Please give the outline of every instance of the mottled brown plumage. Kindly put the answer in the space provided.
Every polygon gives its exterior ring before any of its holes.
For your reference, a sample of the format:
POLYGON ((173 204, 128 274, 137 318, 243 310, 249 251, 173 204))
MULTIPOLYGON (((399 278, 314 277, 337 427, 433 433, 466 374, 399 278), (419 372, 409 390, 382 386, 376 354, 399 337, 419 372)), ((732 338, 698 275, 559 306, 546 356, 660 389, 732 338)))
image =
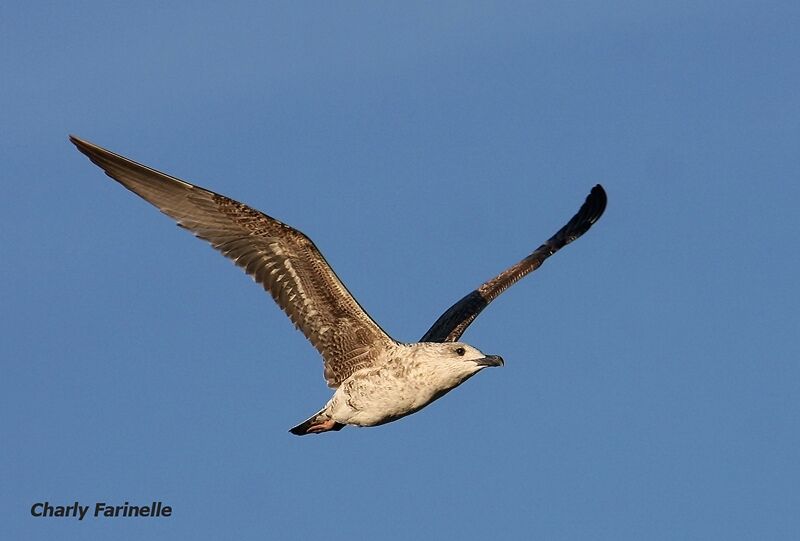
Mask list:
POLYGON ((325 381, 337 390, 323 409, 290 431, 298 435, 337 430, 345 425, 374 426, 390 422, 419 410, 465 381, 484 368, 503 365, 502 357, 484 354, 470 345, 456 342, 468 326, 491 301, 524 276, 539 267, 546 258, 587 231, 604 212, 607 196, 600 185, 595 186, 578 213, 555 235, 529 256, 485 283, 455 304, 438 319, 420 342, 407 344, 395 341, 376 324, 351 295, 310 239, 297 230, 239 202, 165 174, 73 136, 70 140, 109 176, 149 202, 232 260, 260 283, 323 356, 325 381))
POLYGON ((336 388, 355 371, 373 364, 380 352, 395 342, 364 311, 339 279, 311 240, 301 232, 275 219, 236 201, 155 170, 76 137, 69 137, 77 148, 114 179, 177 221, 180 225, 206 241, 241 267, 268 291, 279 305, 321 354, 324 361, 324 374, 329 387, 336 388))
POLYGON ((443 313, 420 340, 422 342, 453 342, 459 339, 466 329, 486 306, 512 285, 531 272, 539 268, 546 259, 568 244, 581 236, 603 215, 607 202, 607 195, 600 184, 594 186, 583 205, 566 225, 528 256, 489 280, 460 300, 443 313))

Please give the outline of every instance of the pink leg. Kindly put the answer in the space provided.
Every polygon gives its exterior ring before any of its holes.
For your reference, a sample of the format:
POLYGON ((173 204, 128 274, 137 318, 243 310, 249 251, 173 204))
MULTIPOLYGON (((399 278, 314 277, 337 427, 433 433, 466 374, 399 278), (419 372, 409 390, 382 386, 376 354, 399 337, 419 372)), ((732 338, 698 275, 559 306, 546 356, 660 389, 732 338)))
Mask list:
POLYGON ((329 431, 333 429, 336 423, 333 419, 329 419, 323 422, 311 425, 307 430, 307 433, 317 433, 322 432, 329 431))

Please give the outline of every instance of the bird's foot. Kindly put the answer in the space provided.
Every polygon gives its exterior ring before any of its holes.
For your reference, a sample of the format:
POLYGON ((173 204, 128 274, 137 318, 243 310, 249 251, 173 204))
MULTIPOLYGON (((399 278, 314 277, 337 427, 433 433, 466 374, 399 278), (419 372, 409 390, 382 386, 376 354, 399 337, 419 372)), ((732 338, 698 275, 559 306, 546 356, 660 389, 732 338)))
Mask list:
POLYGON ((334 429, 337 423, 333 419, 329 419, 320 423, 316 423, 312 425, 307 428, 307 433, 317 433, 322 432, 329 431, 334 429))

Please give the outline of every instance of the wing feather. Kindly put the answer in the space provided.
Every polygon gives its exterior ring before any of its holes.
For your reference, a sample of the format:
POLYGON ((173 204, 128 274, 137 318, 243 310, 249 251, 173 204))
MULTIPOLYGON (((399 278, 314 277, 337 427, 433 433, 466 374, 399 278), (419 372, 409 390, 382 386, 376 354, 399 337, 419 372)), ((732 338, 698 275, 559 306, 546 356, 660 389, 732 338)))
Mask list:
POLYGON ((607 205, 607 196, 602 186, 598 184, 592 188, 583 205, 571 220, 554 235, 527 257, 502 272, 462 298, 441 315, 420 340, 422 342, 455 342, 483 309, 503 292, 526 275, 540 267, 545 260, 559 250, 585 233, 602 215, 607 205))
POLYGON ((263 287, 322 355, 324 362, 324 375, 329 385, 334 388, 355 371, 373 364, 384 350, 395 343, 368 315, 344 286, 311 240, 301 232, 244 204, 152 169, 76 137, 70 136, 72 143, 112 178, 153 205, 232 260, 263 287))

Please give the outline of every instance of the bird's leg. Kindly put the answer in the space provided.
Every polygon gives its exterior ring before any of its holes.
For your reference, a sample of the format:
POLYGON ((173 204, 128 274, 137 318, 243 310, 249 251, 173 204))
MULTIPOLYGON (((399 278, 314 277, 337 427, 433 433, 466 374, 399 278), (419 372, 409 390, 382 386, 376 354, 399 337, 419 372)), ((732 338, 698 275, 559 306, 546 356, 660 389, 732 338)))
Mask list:
POLYGON ((333 419, 329 419, 323 422, 314 424, 310 426, 307 430, 308 433, 316 433, 328 431, 335 429, 336 421, 333 419))

